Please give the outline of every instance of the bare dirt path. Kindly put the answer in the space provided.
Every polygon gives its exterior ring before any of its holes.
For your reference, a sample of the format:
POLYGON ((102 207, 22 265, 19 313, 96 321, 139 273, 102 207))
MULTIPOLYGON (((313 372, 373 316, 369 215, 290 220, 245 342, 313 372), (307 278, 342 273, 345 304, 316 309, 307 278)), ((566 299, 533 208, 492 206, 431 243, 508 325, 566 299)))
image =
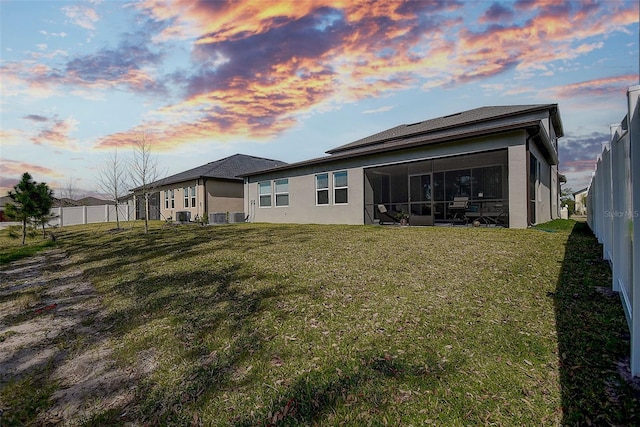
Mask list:
MULTIPOLYGON (((123 368, 115 365, 112 354, 113 344, 109 337, 108 317, 99 296, 90 282, 84 278, 80 259, 71 259, 62 249, 54 249, 29 258, 14 262, 0 271, 0 390, 14 382, 32 376, 44 376, 44 382, 54 388, 47 409, 37 414, 36 423, 46 425, 73 425, 112 408, 125 408, 133 398, 135 391, 136 368, 123 368)), ((8 421, 12 411, 11 402, 0 402, 0 426, 4 417, 8 421)))

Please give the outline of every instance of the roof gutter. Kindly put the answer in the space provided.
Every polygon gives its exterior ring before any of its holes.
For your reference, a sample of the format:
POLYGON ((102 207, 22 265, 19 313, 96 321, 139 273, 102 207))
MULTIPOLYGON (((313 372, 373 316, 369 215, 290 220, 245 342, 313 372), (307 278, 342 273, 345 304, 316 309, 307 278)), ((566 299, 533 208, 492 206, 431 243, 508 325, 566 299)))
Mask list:
POLYGON ((432 145, 484 136, 486 135, 536 127, 540 129, 540 119, 529 121, 482 129, 478 129, 465 132, 454 135, 440 135, 425 139, 423 134, 409 138, 401 138, 394 142, 401 143, 405 139, 416 139, 415 141, 398 145, 391 145, 393 142, 388 142, 376 148, 359 151, 357 148, 346 152, 290 164, 283 166, 265 170, 244 174, 243 177, 248 177, 293 169, 300 167, 333 162, 339 160, 361 157, 388 152, 419 147, 423 145, 432 145))
POLYGON ((558 155, 545 128, 541 125, 538 125, 536 133, 531 135, 527 138, 527 147, 529 142, 535 138, 539 138, 544 148, 547 153, 547 159, 551 165, 558 165, 559 163, 558 155))

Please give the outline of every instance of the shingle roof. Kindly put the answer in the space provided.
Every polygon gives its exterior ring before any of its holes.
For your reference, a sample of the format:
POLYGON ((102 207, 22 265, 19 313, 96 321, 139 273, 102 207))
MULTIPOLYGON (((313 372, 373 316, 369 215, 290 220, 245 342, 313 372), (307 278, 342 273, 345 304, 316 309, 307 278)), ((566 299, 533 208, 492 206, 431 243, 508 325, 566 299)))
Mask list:
POLYGON ((487 106, 411 124, 403 124, 327 151, 327 153, 332 154, 343 152, 397 140, 404 139, 418 135, 425 135, 471 125, 503 118, 507 118, 531 112, 551 110, 556 121, 555 125, 562 134, 562 127, 557 114, 557 104, 535 104, 533 105, 487 106))
POLYGON ((92 206, 111 205, 116 204, 112 201, 97 198, 96 197, 88 196, 75 201, 78 206, 92 206))
MULTIPOLYGON (((327 151, 330 155, 298 162, 274 168, 273 171, 284 170, 304 166, 321 164, 354 157, 409 148, 428 144, 443 143, 454 140, 510 131, 515 129, 536 128, 540 127, 540 119, 528 113, 549 111, 557 137, 563 136, 563 131, 557 104, 537 104, 530 105, 496 106, 483 107, 412 124, 404 124, 327 151)), ((244 176, 258 175, 258 173, 248 173, 244 176)))
POLYGON ((236 154, 231 156, 199 166, 195 168, 164 178, 153 183, 152 186, 167 185, 202 178, 208 178, 239 181, 242 181, 241 175, 286 165, 287 163, 281 161, 252 156, 241 154, 236 154))

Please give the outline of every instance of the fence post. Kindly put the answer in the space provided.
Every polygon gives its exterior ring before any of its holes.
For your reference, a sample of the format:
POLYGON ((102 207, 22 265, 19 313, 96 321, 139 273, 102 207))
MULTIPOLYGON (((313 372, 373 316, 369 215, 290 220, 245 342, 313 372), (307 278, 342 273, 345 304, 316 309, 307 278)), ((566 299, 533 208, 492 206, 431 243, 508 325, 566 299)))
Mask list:
POLYGON ((614 215, 611 214, 614 210, 613 201, 613 187, 614 183, 612 170, 613 168, 613 154, 611 148, 611 141, 605 144, 605 151, 603 152, 603 156, 605 168, 605 174, 604 178, 605 182, 605 186, 603 186, 603 195, 605 196, 606 204, 606 210, 609 214, 604 216, 605 221, 604 225, 605 237, 604 259, 608 261, 611 267, 613 264, 613 255, 612 257, 614 234, 614 215))
POLYGON ((625 180, 625 168, 624 147, 624 140, 621 140, 618 130, 620 127, 617 123, 610 125, 610 145, 611 169, 611 181, 610 192, 612 196, 612 203, 610 215, 613 223, 611 249, 612 290, 616 292, 621 292, 620 280, 621 281, 620 275, 624 270, 625 253, 621 253, 624 243, 624 228, 625 218, 617 214, 620 212, 626 210, 624 196, 627 184, 625 180))
POLYGON ((628 88, 628 128, 630 147, 630 166, 632 189, 632 211, 628 213, 631 217, 633 233, 633 241, 631 257, 632 267, 631 281, 632 295, 632 312, 630 329, 631 345, 630 367, 632 376, 640 376, 640 252, 640 212, 640 114, 639 109, 640 85, 628 88))
POLYGON ((597 236, 598 240, 603 246, 603 259, 605 259, 604 253, 606 244, 605 243, 604 228, 605 230, 604 217, 604 212, 606 208, 604 201, 605 197, 603 189, 604 185, 603 183, 604 175, 604 164, 603 153, 601 152, 598 160, 597 167, 598 169, 596 177, 598 206, 597 209, 598 214, 597 229, 597 236))

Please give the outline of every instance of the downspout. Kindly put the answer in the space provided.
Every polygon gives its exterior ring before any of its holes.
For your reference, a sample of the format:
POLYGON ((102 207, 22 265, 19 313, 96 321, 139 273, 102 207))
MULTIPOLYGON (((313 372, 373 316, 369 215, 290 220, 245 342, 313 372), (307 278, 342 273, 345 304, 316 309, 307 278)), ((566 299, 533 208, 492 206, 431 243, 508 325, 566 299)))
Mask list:
POLYGON ((208 196, 206 183, 207 181, 206 177, 202 177, 203 184, 204 190, 204 209, 203 216, 207 214, 207 218, 206 218, 208 221, 208 214, 209 216, 208 207, 208 196))
MULTIPOLYGON (((531 171, 530 168, 531 163, 530 158, 531 155, 530 150, 530 141, 534 138, 538 137, 540 134, 540 130, 538 126, 536 133, 531 135, 526 138, 526 146, 527 158, 526 162, 527 162, 526 166, 527 176, 527 203, 528 217, 527 219, 529 228, 534 225, 531 221, 531 214, 530 209, 531 196, 530 192, 531 190, 529 184, 531 171)), ((536 196, 536 202, 534 206, 536 206, 534 209, 537 209, 537 195, 536 196)))

